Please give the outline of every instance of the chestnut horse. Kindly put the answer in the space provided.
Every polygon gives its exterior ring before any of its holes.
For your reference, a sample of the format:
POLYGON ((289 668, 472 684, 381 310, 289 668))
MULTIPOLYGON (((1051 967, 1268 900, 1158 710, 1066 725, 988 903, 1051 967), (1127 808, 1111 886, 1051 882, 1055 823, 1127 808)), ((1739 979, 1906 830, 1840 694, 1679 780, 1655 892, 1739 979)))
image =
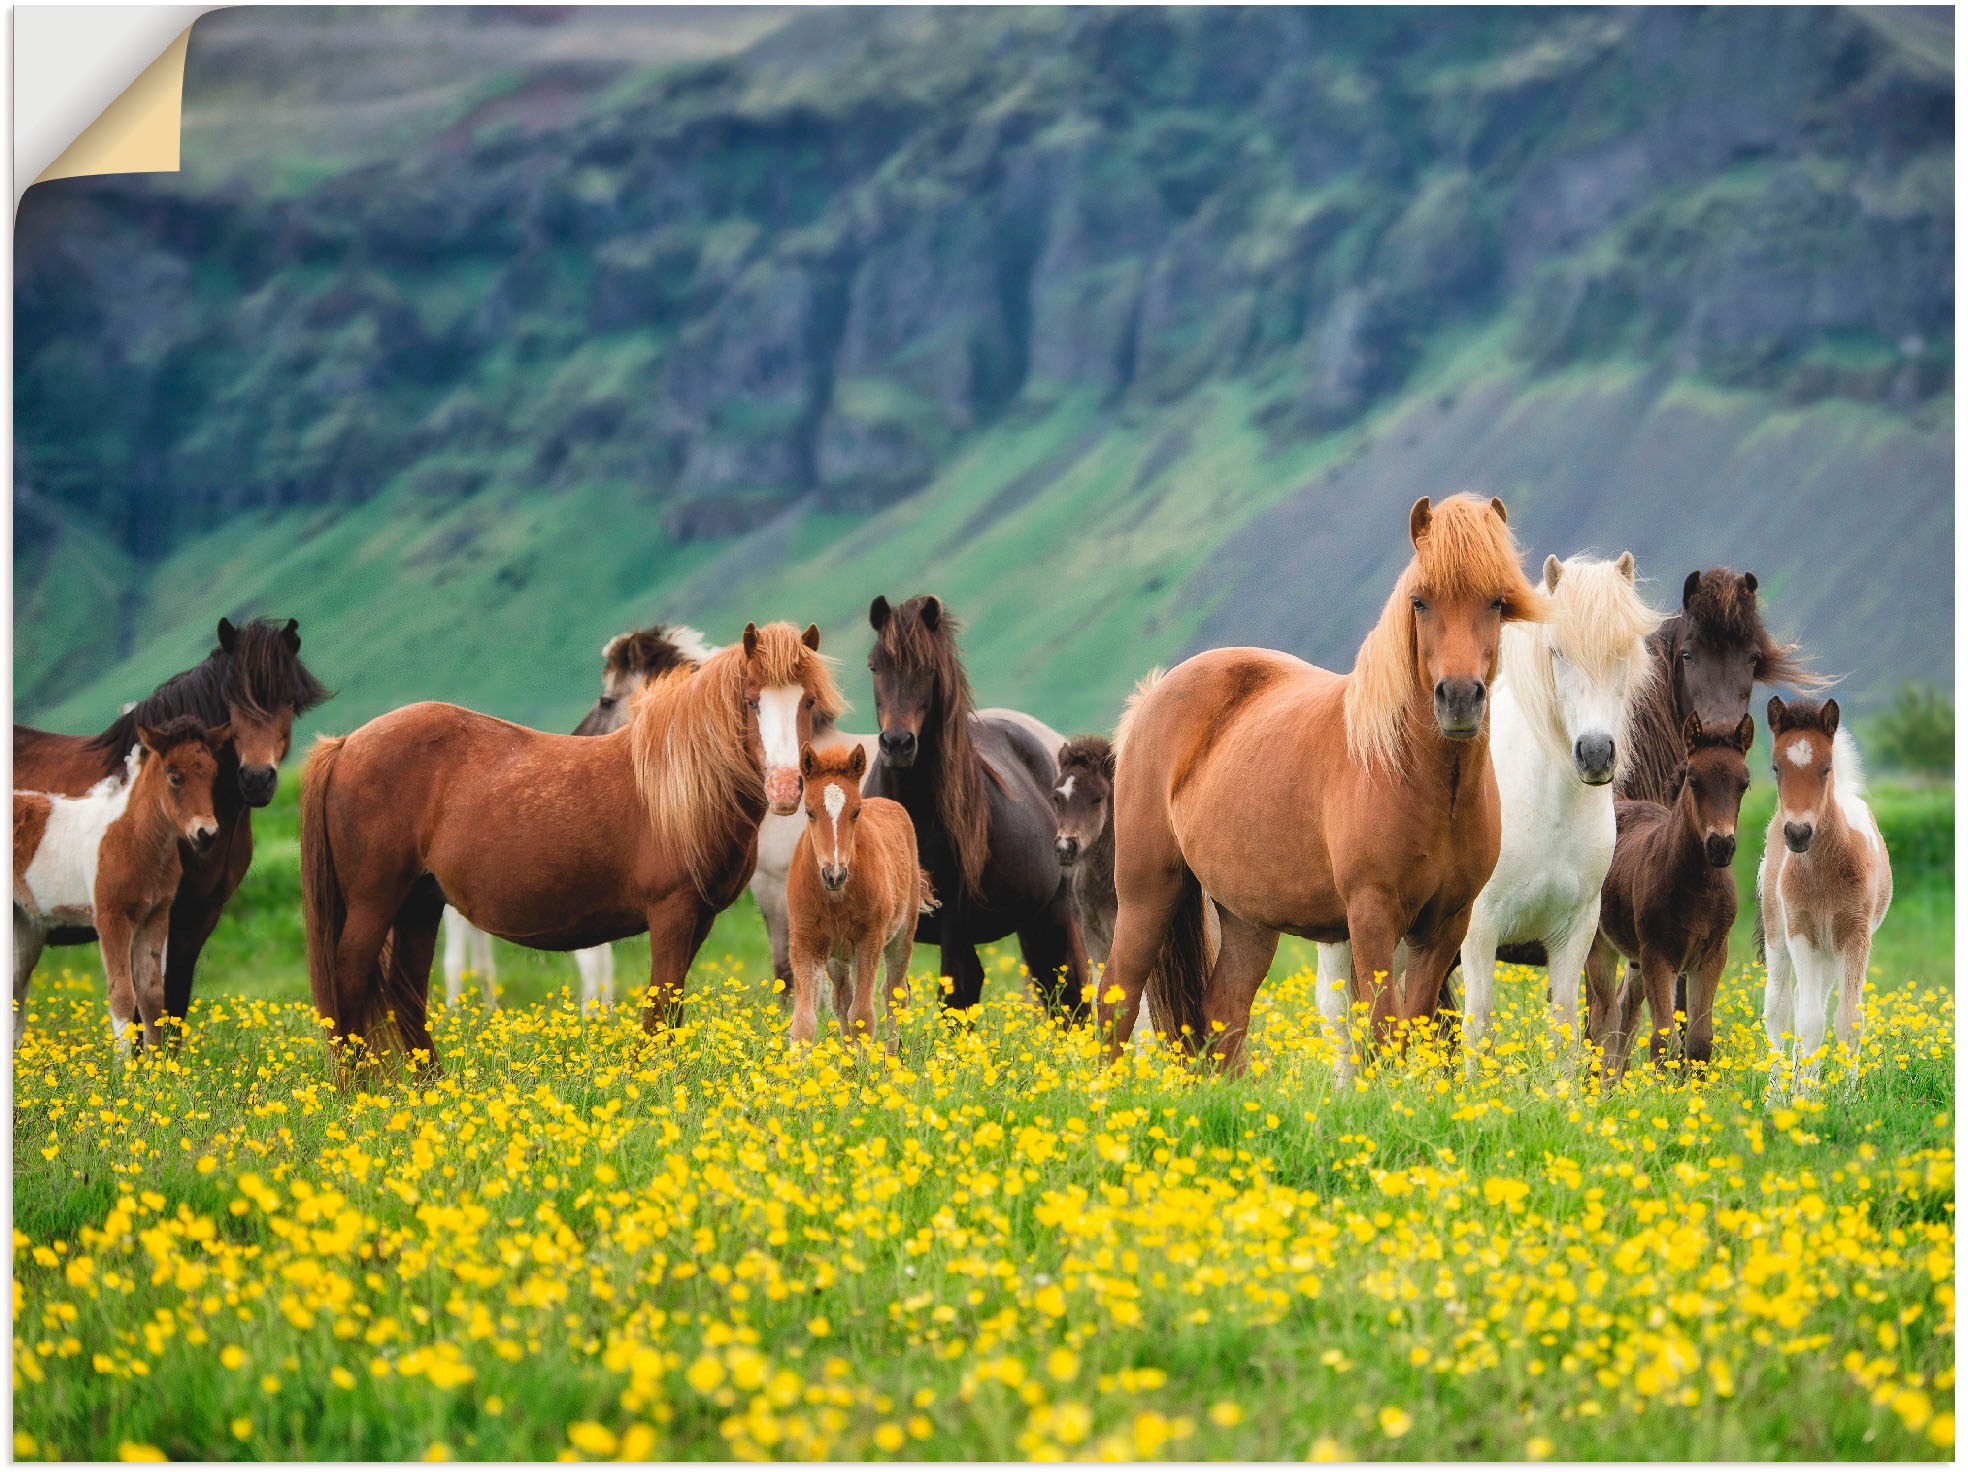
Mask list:
MULTIPOLYGON (((1545 600, 1524 576, 1502 503, 1459 494, 1433 508, 1425 497, 1411 508, 1408 531, 1415 551, 1348 675, 1334 674, 1277 651, 1223 648, 1194 656, 1137 696, 1122 720, 1114 798, 1118 915, 1097 1016, 1115 1058, 1133 1031, 1143 990, 1154 974, 1156 1012, 1192 1051, 1214 1050, 1225 1068, 1239 1068, 1251 1007, 1283 932, 1351 946, 1358 991, 1371 999, 1376 1042, 1386 1039, 1396 1019, 1428 1016, 1500 850, 1499 797, 1487 750, 1487 702, 1504 622, 1545 617, 1545 600), (1201 940, 1205 900, 1214 902, 1221 922, 1220 950, 1206 977, 1201 940), (1396 944, 1410 944, 1405 986, 1389 986, 1396 944)), ((1338 1029, 1346 1007, 1335 978, 1320 976, 1321 1006, 1338 1029)))
POLYGON ((1673 1042, 1677 1009, 1687 1018, 1680 1053, 1690 1063, 1704 1068, 1711 1058, 1714 1003, 1739 902, 1732 871, 1740 804, 1749 782, 1745 756, 1755 740, 1754 720, 1746 715, 1731 729, 1715 731, 1691 714, 1683 729, 1684 759, 1672 804, 1616 800, 1617 845, 1602 890, 1599 933, 1586 962, 1591 1031, 1605 1049, 1604 1070, 1609 1077, 1624 1073, 1633 1042, 1639 1005, 1644 998, 1651 1015, 1650 1055, 1659 1066, 1673 1042), (1620 956, 1628 959, 1624 987, 1615 994, 1613 979, 1620 956), (1677 983, 1686 983, 1690 1005, 1681 1010, 1676 1002, 1677 983))
POLYGON ((675 672, 643 690, 622 730, 596 737, 549 735, 445 704, 422 702, 378 718, 350 735, 318 742, 304 769, 301 799, 301 872, 314 1003, 337 1037, 365 1034, 389 1012, 406 1053, 435 1056, 426 1020, 429 973, 441 911, 447 899, 478 928, 535 949, 579 950, 648 930, 653 954, 642 1025, 654 1032, 678 1013, 687 970, 718 912, 735 900, 753 870, 759 825, 767 811, 795 812, 802 787, 797 755, 818 722, 837 717, 841 702, 813 627, 747 626, 741 640, 691 673, 675 672))
MULTIPOLYGON (((274 797, 278 766, 288 755, 294 721, 331 696, 299 658, 301 641, 296 620, 255 619, 237 627, 223 617, 217 625, 217 646, 202 663, 171 678, 94 737, 57 734, 14 725, 14 789, 82 796, 104 779, 120 773, 143 725, 161 726, 177 715, 192 715, 208 726, 228 725, 232 740, 221 752, 216 801, 220 833, 208 849, 183 854, 183 873, 172 908, 164 984, 164 1010, 177 1019, 187 1016, 198 960, 226 905, 247 872, 253 853, 251 809, 264 806, 274 797)), ((83 944, 96 938, 92 927, 63 925, 46 936, 51 945, 83 944)))
POLYGON ((801 754, 805 816, 789 872, 786 892, 794 978, 790 1035, 795 1043, 812 1043, 816 1030, 816 1000, 822 978, 830 980, 834 1012, 846 1038, 875 1037, 874 996, 878 970, 882 973, 884 1016, 907 998, 908 971, 917 919, 937 907, 929 877, 918 865, 915 833, 907 813, 893 801, 860 795, 868 758, 862 746, 849 744, 821 752, 808 744, 801 754))
POLYGON ((1841 725, 1838 702, 1785 701, 1773 695, 1767 707, 1778 799, 1769 824, 1758 880, 1758 940, 1767 964, 1764 1023, 1777 1059, 1772 1062, 1772 1094, 1779 1093, 1793 1029, 1797 1082, 1809 1090, 1817 1081, 1830 997, 1837 992, 1836 1035, 1849 1056, 1856 1058, 1862 1040, 1864 992, 1872 940, 1890 905, 1893 889, 1890 861, 1879 828, 1864 798, 1864 775, 1855 741, 1841 725))
POLYGON ((870 658, 878 722, 880 760, 867 779, 866 793, 900 802, 914 824, 921 860, 941 901, 939 911, 920 920, 916 939, 938 945, 947 1007, 969 1010, 981 1000, 983 970, 974 947, 1016 933, 1032 982, 1049 1009, 1077 1020, 1084 1016, 1087 961, 1072 909, 1070 886, 1057 861, 1050 793, 1056 779, 1053 751, 1021 717, 977 712, 956 642, 957 622, 937 597, 924 595, 894 607, 877 595, 868 613, 877 637, 870 658))
POLYGON ((196 855, 210 850, 220 831, 214 795, 221 753, 232 735, 227 727, 208 728, 194 716, 176 716, 158 728, 139 726, 135 771, 108 778, 82 797, 14 791, 14 850, 15 1046, 24 1034, 27 986, 47 932, 58 924, 92 925, 100 932, 113 1034, 118 1046, 127 1046, 131 1022, 141 1015, 145 1043, 157 1046, 165 1007, 163 968, 171 907, 182 876, 181 846, 196 855))

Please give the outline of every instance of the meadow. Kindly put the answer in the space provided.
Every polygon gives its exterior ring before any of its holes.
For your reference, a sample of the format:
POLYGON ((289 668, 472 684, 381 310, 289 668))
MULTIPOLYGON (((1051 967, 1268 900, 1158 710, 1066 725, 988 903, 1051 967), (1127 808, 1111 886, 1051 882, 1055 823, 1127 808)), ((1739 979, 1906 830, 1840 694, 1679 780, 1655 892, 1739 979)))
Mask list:
MULTIPOLYGON (((993 954, 986 1006, 970 1027, 938 1015, 927 947, 894 1056, 823 1045, 791 1056, 750 900, 722 916, 694 971, 684 1026, 649 1045, 626 1008, 586 1021, 571 1001, 572 963, 501 948, 501 1009, 466 1003, 438 1014, 444 1074, 339 1090, 304 998, 289 785, 260 822, 257 864, 213 946, 183 1048, 120 1066, 109 1053, 95 952, 54 952, 36 984, 15 1076, 15 1443, 19 1457, 496 1458, 1950 1458, 1954 1442, 1952 789, 1879 787, 1901 892, 1880 939, 1859 1066, 1832 1061, 1818 1099, 1771 1102, 1755 954, 1740 931, 1718 1018, 1717 1067, 1695 1088, 1641 1070, 1606 1092, 1548 1039, 1539 976, 1513 970, 1499 986, 1499 1042, 1470 1079, 1427 1046, 1340 1091, 1302 948, 1287 946, 1259 1003, 1253 1069, 1236 1081, 1200 1077, 1160 1048, 1103 1070, 1088 1036, 1048 1024, 1026 1000, 1012 955, 993 954)), ((629 986, 646 953, 633 942, 617 950, 629 986)))

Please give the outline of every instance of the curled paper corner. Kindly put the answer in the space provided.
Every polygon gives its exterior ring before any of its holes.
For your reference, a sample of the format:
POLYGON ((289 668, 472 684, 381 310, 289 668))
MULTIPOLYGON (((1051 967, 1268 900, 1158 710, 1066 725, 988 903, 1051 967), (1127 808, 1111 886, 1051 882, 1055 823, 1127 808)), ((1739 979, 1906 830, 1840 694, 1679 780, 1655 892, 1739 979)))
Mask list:
POLYGON ((180 166, 180 136, 185 65, 192 26, 211 6, 124 7, 21 6, 15 10, 15 184, 17 196, 33 183, 92 174, 176 171, 180 166))

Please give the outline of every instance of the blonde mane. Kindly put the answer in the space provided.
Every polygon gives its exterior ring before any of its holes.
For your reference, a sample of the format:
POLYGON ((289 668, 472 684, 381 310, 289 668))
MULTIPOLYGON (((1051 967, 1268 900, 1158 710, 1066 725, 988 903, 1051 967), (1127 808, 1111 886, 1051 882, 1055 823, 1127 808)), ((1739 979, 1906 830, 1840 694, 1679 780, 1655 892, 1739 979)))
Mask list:
POLYGON ((1557 587, 1543 586, 1551 614, 1541 627, 1506 625, 1502 638, 1498 680, 1508 685, 1536 735, 1557 761, 1571 761, 1571 741, 1563 723, 1550 655, 1554 651, 1599 687, 1626 680, 1616 728, 1611 732, 1615 745, 1615 782, 1624 779, 1635 749, 1631 738, 1634 713, 1659 676, 1646 641, 1665 616, 1645 602, 1626 570, 1631 560, 1606 561, 1578 555, 1561 562, 1557 587))
POLYGON ((1524 576, 1518 546, 1506 524, 1486 500, 1459 493, 1432 507, 1411 561, 1397 581, 1378 620, 1361 645, 1344 694, 1344 712, 1349 752, 1354 761, 1366 767, 1397 767, 1408 738, 1408 712, 1422 690, 1422 675, 1417 665, 1412 598, 1421 597, 1454 601, 1503 599, 1505 620, 1541 621, 1547 614, 1546 599, 1524 576))
POLYGON ((764 782, 746 742, 746 689, 753 681, 762 688, 798 683, 815 700, 814 723, 837 720, 845 706, 831 674, 832 660, 807 647, 791 623, 773 623, 757 629, 755 650, 748 657, 742 641, 723 649, 695 669, 676 668, 650 682, 634 696, 629 727, 633 768, 638 792, 658 833, 676 846, 699 893, 712 900, 720 865, 739 844, 747 824, 755 830, 765 808, 764 782))

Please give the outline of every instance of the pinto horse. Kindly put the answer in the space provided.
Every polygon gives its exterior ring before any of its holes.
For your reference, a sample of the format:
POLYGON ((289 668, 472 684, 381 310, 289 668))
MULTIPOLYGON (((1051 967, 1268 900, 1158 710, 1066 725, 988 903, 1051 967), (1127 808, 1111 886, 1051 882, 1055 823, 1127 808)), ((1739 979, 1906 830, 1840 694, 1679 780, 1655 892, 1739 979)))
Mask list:
MULTIPOLYGON (((197 962, 227 903, 247 872, 253 853, 251 809, 264 806, 274 797, 278 767, 288 754, 295 719, 328 699, 331 693, 299 660, 301 641, 296 620, 255 619, 237 626, 222 617, 217 626, 217 645, 202 663, 171 678, 94 737, 63 735, 14 725, 14 788, 78 797, 122 770, 143 726, 161 727, 177 716, 192 715, 209 727, 228 726, 232 738, 222 749, 215 797, 219 834, 206 850, 184 850, 182 874, 171 910, 164 982, 164 1007, 169 1016, 182 1019, 188 1014, 197 962)), ((96 938, 92 927, 65 924, 45 938, 53 945, 83 944, 96 938)))
POLYGON ((877 636, 870 658, 880 735, 878 763, 867 777, 865 792, 901 803, 914 824, 922 863, 942 906, 918 922, 917 939, 938 945, 947 1006, 962 1010, 978 1005, 985 975, 975 947, 1016 932, 1027 970, 1050 1011, 1083 1018, 1087 961, 1072 909, 1070 884, 1056 857, 1052 802, 1058 736, 1049 745, 1034 733, 1029 719, 1002 712, 977 713, 956 642, 957 622, 938 598, 924 594, 893 607, 880 595, 870 604, 870 623, 877 636))
MULTIPOLYGON (((1524 576, 1502 503, 1458 494, 1434 508, 1425 497, 1411 508, 1408 534, 1416 552, 1346 676, 1271 650, 1229 647, 1193 656, 1136 697, 1121 722, 1114 799, 1118 914, 1097 1016, 1113 1058, 1129 1040, 1152 973, 1156 1014, 1191 1051, 1213 1050, 1226 1069, 1239 1068, 1252 1005, 1283 931, 1325 943, 1350 942, 1359 991, 1370 997, 1376 1041, 1385 1039, 1397 1019, 1428 1016, 1500 850, 1499 797, 1488 754, 1487 701, 1505 622, 1543 619, 1546 601, 1524 576), (1204 974, 1204 905, 1213 900, 1222 927, 1216 962, 1204 974), (1405 986, 1390 985, 1395 946, 1405 937, 1410 945, 1405 986)), ((1338 1029, 1348 1000, 1338 979, 1320 975, 1321 1008, 1338 1029)))
POLYGON ((768 811, 796 812, 801 790, 799 753, 818 722, 835 719, 842 705, 813 627, 747 625, 741 640, 691 673, 675 672, 643 690, 625 727, 604 737, 552 736, 442 703, 414 704, 378 718, 348 736, 318 741, 304 769, 301 799, 301 871, 314 1004, 337 1038, 368 1033, 389 1011, 406 1053, 436 1059, 426 1020, 429 973, 441 911, 447 899, 480 929, 535 949, 579 950, 648 930, 653 957, 642 1022, 652 1033, 676 1017, 687 970, 717 914, 737 897, 753 870, 759 825, 768 811))

